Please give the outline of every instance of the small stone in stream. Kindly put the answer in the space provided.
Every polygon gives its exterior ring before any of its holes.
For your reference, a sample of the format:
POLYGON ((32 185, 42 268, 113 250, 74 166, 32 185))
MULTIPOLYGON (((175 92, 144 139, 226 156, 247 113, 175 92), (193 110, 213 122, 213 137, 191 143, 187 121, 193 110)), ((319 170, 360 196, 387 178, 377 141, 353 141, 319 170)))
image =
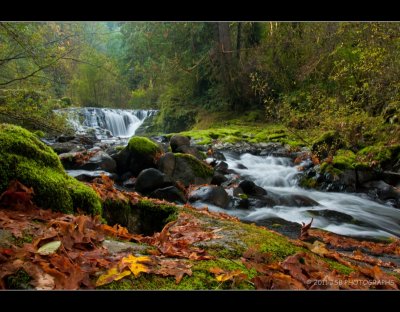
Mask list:
POLYGON ((222 208, 227 208, 229 204, 230 200, 228 195, 223 187, 219 186, 214 186, 206 186, 200 187, 189 194, 189 201, 192 202, 198 201, 198 200, 203 202, 212 204, 222 208))
POLYGON ((257 196, 262 195, 266 195, 267 193, 267 191, 261 187, 257 186, 254 182, 248 180, 244 180, 239 183, 239 187, 243 190, 244 193, 248 195, 255 195, 257 196))
POLYGON ((228 168, 228 164, 226 162, 222 161, 221 161, 215 166, 215 170, 223 174, 225 174, 229 173, 228 168))
POLYGON ((249 169, 247 167, 240 163, 239 162, 236 166, 237 169, 249 169))
POLYGON ((224 175, 218 172, 215 172, 212 179, 211 184, 216 185, 220 185, 225 182, 228 181, 228 178, 224 175))
POLYGON ((139 192, 144 193, 148 193, 157 189, 172 185, 173 181, 165 174, 158 170, 153 168, 149 168, 141 171, 136 180, 135 189, 139 192))
POLYGON ((214 151, 213 154, 213 158, 217 160, 220 160, 225 161, 226 159, 223 153, 218 151, 214 151))
POLYGON ((149 196, 152 198, 162 199, 166 200, 170 202, 181 203, 186 203, 186 199, 182 192, 177 188, 174 186, 169 186, 167 187, 158 189, 152 192, 149 196))

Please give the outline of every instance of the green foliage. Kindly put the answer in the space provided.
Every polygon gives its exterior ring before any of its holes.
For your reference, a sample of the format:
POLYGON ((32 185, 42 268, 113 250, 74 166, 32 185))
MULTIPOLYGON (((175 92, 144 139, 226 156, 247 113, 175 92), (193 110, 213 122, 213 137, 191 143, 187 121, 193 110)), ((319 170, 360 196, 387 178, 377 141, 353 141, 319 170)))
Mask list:
POLYGON ((39 140, 35 135, 20 127, 0 123, 0 192, 3 192, 7 187, 10 181, 16 179, 27 186, 32 187, 35 193, 34 200, 40 207, 70 213, 79 209, 88 213, 95 214, 101 214, 101 206, 100 201, 97 195, 92 189, 80 182, 68 176, 65 172, 57 155, 54 151, 39 140))

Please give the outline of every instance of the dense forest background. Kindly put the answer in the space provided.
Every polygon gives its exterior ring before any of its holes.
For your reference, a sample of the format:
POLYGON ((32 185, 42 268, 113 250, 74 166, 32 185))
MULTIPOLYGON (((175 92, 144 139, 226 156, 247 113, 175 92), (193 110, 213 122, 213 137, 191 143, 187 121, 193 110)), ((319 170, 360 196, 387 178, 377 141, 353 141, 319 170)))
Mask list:
POLYGON ((320 22, 102 22, 71 23, 63 22, 18 23, 0 22, 0 120, 21 124, 28 128, 61 129, 64 123, 56 117, 48 118, 53 109, 74 106, 159 109, 155 130, 161 132, 174 132, 196 127, 208 127, 220 116, 227 118, 239 117, 249 122, 271 122, 283 124, 293 129, 321 128, 328 129, 340 129, 347 133, 349 139, 362 140, 374 135, 378 126, 398 124, 400 92, 400 23, 320 22))

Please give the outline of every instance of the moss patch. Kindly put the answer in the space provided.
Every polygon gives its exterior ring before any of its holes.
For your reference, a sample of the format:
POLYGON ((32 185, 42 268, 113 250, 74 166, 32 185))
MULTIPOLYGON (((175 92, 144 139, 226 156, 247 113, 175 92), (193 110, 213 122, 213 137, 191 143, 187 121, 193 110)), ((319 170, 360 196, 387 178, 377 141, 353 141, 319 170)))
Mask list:
POLYGON ((4 191, 11 180, 16 179, 22 183, 34 189, 35 194, 33 199, 38 206, 67 213, 79 210, 93 214, 97 214, 101 213, 101 205, 100 200, 96 193, 90 188, 82 183, 70 177, 66 174, 56 153, 49 147, 44 144, 32 133, 20 127, 6 124, 0 124, 0 192, 4 191))
POLYGON ((334 155, 332 163, 334 167, 344 170, 345 169, 354 169, 356 164, 356 157, 355 155, 352 151, 348 150, 344 150, 342 149, 337 151, 335 157, 334 155))
POLYGON ((322 258, 321 259, 327 263, 332 270, 335 270, 342 274, 348 275, 354 271, 353 269, 346 266, 340 263, 330 259, 322 258))
POLYGON ((162 153, 161 149, 156 143, 149 139, 145 137, 140 137, 136 136, 131 138, 128 144, 128 148, 129 150, 137 155, 150 155, 154 156, 158 153, 162 153))

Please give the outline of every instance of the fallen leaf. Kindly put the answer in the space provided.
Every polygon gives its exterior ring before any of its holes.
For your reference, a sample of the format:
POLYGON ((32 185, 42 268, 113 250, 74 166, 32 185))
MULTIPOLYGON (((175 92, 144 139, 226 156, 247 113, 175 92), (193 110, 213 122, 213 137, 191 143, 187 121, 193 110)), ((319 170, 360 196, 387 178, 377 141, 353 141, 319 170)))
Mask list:
POLYGON ((190 269, 192 265, 189 263, 179 260, 161 259, 159 263, 160 267, 156 270, 153 271, 153 273, 164 276, 174 276, 175 278, 176 284, 179 284, 185 274, 189 275, 190 277, 192 274, 192 270, 190 269))
POLYGON ((119 271, 117 267, 116 267, 109 269, 106 273, 100 276, 96 282, 96 287, 111 283, 111 282, 119 280, 131 274, 131 271, 129 270, 124 270, 121 272, 119 271))
POLYGON ((45 244, 38 249, 37 253, 41 255, 49 255, 54 253, 58 250, 61 245, 61 241, 55 241, 45 244))
POLYGON ((313 220, 313 218, 312 218, 309 224, 306 225, 303 221, 302 224, 302 226, 300 235, 299 239, 302 240, 307 239, 309 236, 308 230, 309 230, 312 224, 313 220))
POLYGON ((238 269, 237 270, 229 271, 225 271, 217 267, 214 267, 209 269, 209 271, 215 275, 215 277, 218 282, 224 282, 229 280, 233 280, 235 276, 240 276, 244 278, 247 278, 247 275, 242 271, 238 269))
POLYGON ((137 277, 141 272, 146 272, 144 273, 150 272, 150 268, 146 265, 149 265, 153 263, 152 259, 148 256, 141 256, 137 257, 132 255, 127 256, 129 257, 123 257, 118 266, 120 271, 127 267, 128 267, 131 272, 137 277))

